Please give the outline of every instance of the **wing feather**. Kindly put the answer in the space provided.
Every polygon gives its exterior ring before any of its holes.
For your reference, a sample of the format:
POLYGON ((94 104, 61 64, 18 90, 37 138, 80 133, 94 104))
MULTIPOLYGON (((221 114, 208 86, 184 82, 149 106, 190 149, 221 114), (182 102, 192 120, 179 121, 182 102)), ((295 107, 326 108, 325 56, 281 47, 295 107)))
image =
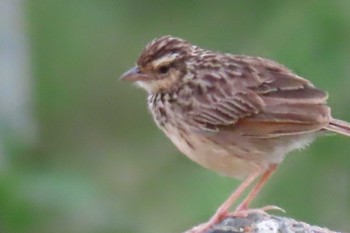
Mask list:
POLYGON ((199 101, 187 115, 202 128, 210 130, 214 128, 221 130, 234 130, 246 136, 255 137, 275 137, 283 135, 290 135, 316 131, 321 129, 328 124, 330 117, 330 113, 329 109, 326 105, 327 93, 316 88, 308 81, 296 75, 282 65, 266 59, 240 56, 236 56, 229 62, 236 62, 236 66, 229 66, 219 72, 224 72, 217 74, 222 77, 229 77, 227 82, 210 82, 211 86, 208 92, 201 92, 201 95, 193 96, 193 98, 211 100, 209 101, 199 101), (239 69, 240 66, 243 71, 237 70, 226 70, 229 69, 239 69))

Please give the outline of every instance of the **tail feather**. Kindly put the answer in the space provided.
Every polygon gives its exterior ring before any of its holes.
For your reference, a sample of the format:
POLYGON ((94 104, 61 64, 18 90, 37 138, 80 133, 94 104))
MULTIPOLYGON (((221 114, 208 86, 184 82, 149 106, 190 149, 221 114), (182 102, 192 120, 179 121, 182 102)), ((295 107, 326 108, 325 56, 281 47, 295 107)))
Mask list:
POLYGON ((325 127, 325 129, 350 137, 350 123, 340 120, 336 119, 332 119, 329 124, 329 125, 325 127))

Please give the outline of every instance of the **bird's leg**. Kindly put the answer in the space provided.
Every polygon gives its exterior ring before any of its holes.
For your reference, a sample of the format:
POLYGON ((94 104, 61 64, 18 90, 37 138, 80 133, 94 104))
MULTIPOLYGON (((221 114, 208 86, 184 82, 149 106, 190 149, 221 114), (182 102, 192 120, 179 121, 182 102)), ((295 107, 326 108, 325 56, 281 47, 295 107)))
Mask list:
POLYGON ((219 218, 219 219, 226 216, 228 213, 230 208, 233 204, 242 194, 250 185, 261 173, 260 170, 257 170, 257 171, 248 176, 238 187, 228 198, 217 210, 213 217, 211 218, 219 218))
POLYGON ((201 233, 207 231, 210 227, 218 223, 226 217, 232 215, 228 212, 230 208, 233 204, 242 194, 250 185, 261 173, 261 169, 257 169, 257 170, 246 178, 239 186, 228 198, 217 210, 215 214, 211 217, 209 221, 196 227, 189 232, 201 233))
MULTIPOLYGON (((250 212, 248 208, 250 204, 268 180, 277 168, 277 164, 273 164, 265 171, 261 178, 251 191, 238 207, 236 209, 233 214, 234 216, 241 215, 245 215, 249 213, 250 212)), ((259 209, 252 209, 251 213, 252 212, 263 212, 267 210, 276 209, 284 211, 280 208, 275 206, 267 206, 259 209)))

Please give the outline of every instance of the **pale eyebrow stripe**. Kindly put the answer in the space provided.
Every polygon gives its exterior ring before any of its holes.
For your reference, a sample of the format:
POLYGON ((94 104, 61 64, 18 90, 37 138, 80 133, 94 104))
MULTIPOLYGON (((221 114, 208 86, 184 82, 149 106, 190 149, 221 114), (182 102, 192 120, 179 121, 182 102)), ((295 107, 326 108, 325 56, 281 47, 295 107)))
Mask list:
POLYGON ((158 59, 152 62, 152 66, 155 67, 157 67, 162 64, 168 64, 175 60, 178 55, 177 53, 172 53, 174 54, 169 54, 158 59))

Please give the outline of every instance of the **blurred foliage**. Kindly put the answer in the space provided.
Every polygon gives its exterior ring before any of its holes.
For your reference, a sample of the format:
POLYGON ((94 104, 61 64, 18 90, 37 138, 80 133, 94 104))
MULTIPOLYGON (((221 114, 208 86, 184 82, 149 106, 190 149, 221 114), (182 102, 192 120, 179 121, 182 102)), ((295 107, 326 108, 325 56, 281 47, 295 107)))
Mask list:
MULTIPOLYGON (((238 1, 183 0, 179 1, 76 0, 72 1, 52 0, 27 0, 26 5, 26 29, 31 45, 31 59, 35 90, 35 111, 39 129, 39 137, 35 143, 25 143, 10 136, 5 138, 5 160, 0 172, 0 232, 13 233, 21 232, 32 233, 79 232, 83 233, 134 232, 154 233, 163 232, 180 232, 193 225, 205 221, 236 186, 239 181, 219 176, 196 165, 180 154, 156 127, 146 109, 144 92, 117 80, 120 74, 133 65, 143 46, 155 37, 166 34, 180 36, 203 47, 223 51, 268 57, 283 63, 330 93, 329 102, 336 117, 350 121, 350 13, 350 1, 344 0, 326 1, 296 1, 292 0, 238 1)), ((290 217, 337 230, 350 231, 350 140, 340 136, 325 136, 306 149, 289 156, 255 202, 254 206, 274 204, 284 208, 290 217)))

